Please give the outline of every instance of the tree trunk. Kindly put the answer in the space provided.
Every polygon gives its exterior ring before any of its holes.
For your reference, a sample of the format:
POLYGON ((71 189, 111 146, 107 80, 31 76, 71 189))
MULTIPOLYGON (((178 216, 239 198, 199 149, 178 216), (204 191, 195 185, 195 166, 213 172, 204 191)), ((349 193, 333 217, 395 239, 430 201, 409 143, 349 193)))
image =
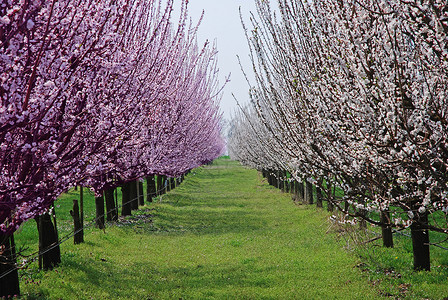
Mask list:
POLYGON ((176 188, 176 178, 172 177, 174 178, 171 178, 171 188, 172 190, 176 188))
POLYGON ((19 281, 18 271, 16 267, 16 251, 15 246, 14 239, 13 235, 7 235, 0 232, 0 249, 4 249, 0 253, 0 298, 6 297, 6 299, 21 295, 20 294, 19 281))
POLYGON ((332 212, 333 212, 334 208, 333 199, 335 199, 335 185, 333 188, 333 193, 332 190, 331 184, 328 189, 328 196, 327 211, 332 212))
POLYGON ((313 194, 313 185, 307 180, 306 179, 305 190, 305 203, 309 204, 313 204, 314 203, 313 194))
POLYGON ((171 178, 166 178, 166 190, 167 192, 171 191, 171 178))
POLYGON ((39 268, 46 270, 51 269, 56 266, 61 262, 61 257, 59 244, 57 232, 51 218, 50 213, 46 213, 42 215, 37 217, 36 216, 36 220, 39 234, 39 268))
POLYGON ((83 236, 83 232, 81 224, 79 211, 78 200, 73 200, 73 208, 70 212, 73 218, 74 222, 74 244, 79 244, 84 242, 83 236))
POLYGON ((286 171, 283 171, 283 170, 279 172, 280 178, 280 182, 279 180, 280 187, 279 187, 282 192, 285 192, 285 177, 286 171))
POLYGON ((380 219, 383 224, 382 227, 382 234, 383 246, 389 248, 393 248, 393 238, 392 229, 390 225, 390 215, 388 211, 381 211, 380 215, 380 219))
POLYGON ((153 200, 151 199, 155 196, 156 196, 156 184, 155 180, 154 175, 149 175, 151 176, 146 177, 147 185, 147 194, 146 192, 148 202, 152 202, 153 200))
POLYGON ((107 221, 117 221, 118 219, 118 213, 117 209, 115 205, 114 191, 115 189, 114 188, 110 188, 110 189, 105 190, 104 194, 105 198, 106 208, 106 217, 107 221))
POLYGON ((276 173, 277 174, 276 187, 279 189, 281 189, 282 183, 283 183, 281 177, 281 173, 279 169, 276 173))
POLYGON ((157 196, 158 196, 162 195, 163 179, 161 175, 157 175, 157 196))
POLYGON ((138 201, 140 206, 141 206, 145 205, 144 200, 144 193, 143 182, 139 180, 137 181, 138 185, 138 199, 139 199, 138 201))
POLYGON ((167 191, 167 177, 164 175, 160 176, 162 177, 162 183, 161 190, 161 194, 165 194, 167 191))
POLYGON ((295 203, 298 199, 298 188, 297 181, 295 180, 291 182, 292 199, 295 203))
MULTIPOLYGON (((358 213, 360 216, 360 220, 359 225, 362 230, 367 228, 367 221, 365 219, 366 215, 367 217, 367 212, 364 208, 360 208, 358 211, 358 213)), ((364 202, 361 202, 361 204, 364 204, 364 202)))
POLYGON ((420 214, 420 220, 417 215, 410 226, 411 230, 411 236, 413 248, 414 266, 414 270, 418 271, 423 270, 430 271, 430 260, 429 237, 429 232, 425 227, 428 223, 428 216, 425 212, 424 214, 420 214))
POLYGON ((137 210, 138 208, 138 198, 137 181, 135 180, 129 182, 129 190, 131 205, 131 209, 133 210, 137 210))
POLYGON ((321 188, 318 186, 316 186, 316 206, 322 208, 323 206, 323 197, 321 188))
POLYGON ((303 180, 297 182, 298 186, 298 201, 301 201, 303 204, 305 201, 305 190, 303 180))
POLYGON ((122 192, 122 209, 121 214, 122 216, 126 216, 131 215, 131 206, 130 199, 131 201, 130 194, 130 183, 128 182, 129 183, 124 183, 121 188, 122 192))
POLYGON ((105 227, 105 207, 104 198, 102 194, 101 196, 97 197, 95 197, 96 215, 96 226, 100 229, 104 229, 105 227))

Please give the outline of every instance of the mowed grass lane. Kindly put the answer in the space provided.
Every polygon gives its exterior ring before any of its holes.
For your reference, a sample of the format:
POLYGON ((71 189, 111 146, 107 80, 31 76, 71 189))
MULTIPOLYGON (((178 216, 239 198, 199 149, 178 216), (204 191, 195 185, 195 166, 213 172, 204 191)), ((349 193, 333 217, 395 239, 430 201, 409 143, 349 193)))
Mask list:
POLYGON ((28 271, 22 283, 22 294, 29 298, 74 299, 289 299, 379 299, 379 295, 356 266, 359 262, 355 257, 344 251, 333 235, 326 233, 328 227, 327 214, 311 207, 294 205, 289 194, 285 194, 261 181, 256 171, 243 168, 236 162, 220 158, 212 165, 194 170, 179 187, 139 211, 127 222, 108 227, 105 233, 95 229, 87 231, 85 244, 75 246, 68 242, 62 245, 62 265, 55 270, 47 272, 28 271))

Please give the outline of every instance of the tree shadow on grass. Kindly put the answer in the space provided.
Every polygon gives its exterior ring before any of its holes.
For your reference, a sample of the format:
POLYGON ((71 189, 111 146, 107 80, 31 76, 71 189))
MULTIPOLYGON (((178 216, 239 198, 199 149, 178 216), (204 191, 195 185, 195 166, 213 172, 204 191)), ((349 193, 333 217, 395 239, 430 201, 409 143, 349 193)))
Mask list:
MULTIPOLYGON (((66 257, 63 264, 66 274, 65 281, 57 282, 58 287, 67 297, 62 299, 88 299, 92 298, 97 299, 112 299, 116 298, 139 299, 149 299, 153 297, 170 297, 175 295, 177 299, 194 294, 210 293, 214 294, 213 290, 228 291, 228 295, 233 295, 238 289, 247 288, 257 288, 262 289, 271 287, 273 283, 264 276, 267 272, 273 272, 272 267, 255 267, 250 263, 241 262, 232 264, 226 263, 209 265, 205 264, 194 264, 190 266, 179 267, 167 266, 157 266, 152 262, 134 262, 124 268, 116 265, 112 262, 105 262, 97 260, 93 261, 86 260, 82 262, 77 257, 66 257), (101 290, 101 296, 88 294, 93 285, 95 290, 101 290)), ((28 296, 27 299, 43 299, 47 296, 52 294, 50 289, 43 288, 28 296)))
POLYGON ((180 209, 177 207, 166 205, 157 209, 153 214, 153 220, 148 229, 154 232, 169 232, 175 234, 195 233, 196 234, 217 234, 233 232, 238 233, 243 233, 251 231, 260 230, 265 227, 265 220, 254 212, 249 212, 237 206, 231 206, 224 208, 219 207, 215 208, 205 206, 203 207, 185 206, 180 209))

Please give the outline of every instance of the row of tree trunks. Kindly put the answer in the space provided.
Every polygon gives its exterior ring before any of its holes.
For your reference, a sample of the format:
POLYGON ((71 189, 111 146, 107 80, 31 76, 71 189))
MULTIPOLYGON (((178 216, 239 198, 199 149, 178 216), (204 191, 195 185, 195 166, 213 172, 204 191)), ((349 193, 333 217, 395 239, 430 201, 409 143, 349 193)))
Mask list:
MULTIPOLYGON (((51 211, 35 218, 39 235, 39 268, 46 270, 56 267, 61 261, 61 255, 57 229, 56 216, 53 208, 51 211)), ((13 235, 9 236, 0 234, 0 275, 6 274, 1 281, 0 297, 12 297, 16 295, 20 295, 18 273, 16 266, 16 255, 13 235)), ((107 221, 118 221, 118 216, 115 189, 109 189, 104 191, 103 195, 95 197, 96 217, 96 226, 101 229, 105 229, 105 217, 107 221)), ((138 209, 139 205, 144 205, 144 193, 143 182, 139 181, 133 181, 123 184, 121 188, 122 194, 122 216, 131 215, 132 209, 138 209)), ((165 176, 150 176, 146 179, 148 183, 147 196, 148 201, 151 202, 154 196, 164 194, 168 190, 172 190, 184 180, 184 175, 178 178, 168 178, 165 176)), ((83 187, 80 187, 80 200, 73 200, 73 207, 70 212, 74 221, 74 243, 77 244, 84 242, 83 231, 83 218, 84 214, 83 207, 83 187)))

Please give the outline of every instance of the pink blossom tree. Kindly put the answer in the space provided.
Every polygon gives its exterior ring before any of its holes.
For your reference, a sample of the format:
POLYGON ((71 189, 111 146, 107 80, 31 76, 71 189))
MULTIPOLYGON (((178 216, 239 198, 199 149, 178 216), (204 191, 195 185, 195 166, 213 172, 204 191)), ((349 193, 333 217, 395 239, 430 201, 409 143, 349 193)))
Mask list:
MULTIPOLYGON (((143 126, 154 125, 158 118, 156 107, 177 90, 170 87, 179 80, 178 70, 188 70, 192 68, 185 59, 194 57, 183 47, 190 47, 183 36, 188 35, 181 24, 176 33, 169 21, 173 2, 168 2, 165 9, 154 1, 136 1, 130 4, 126 1, 107 0, 87 1, 53 1, 9 1, 1 4, 0 33, 0 95, 2 100, 0 120, 0 229, 7 248, 13 248, 12 233, 25 221, 46 212, 59 194, 79 183, 92 183, 98 191, 109 182, 109 174, 115 173, 121 152, 132 144, 132 140, 143 126)), ((182 166, 173 166, 167 173, 177 173, 204 160, 212 159, 220 153, 222 140, 215 135, 217 115, 216 106, 204 85, 213 84, 213 80, 208 81, 207 68, 200 65, 192 80, 183 82, 187 84, 200 80, 196 87, 203 87, 198 103, 202 103, 202 110, 197 110, 207 133, 198 139, 193 138, 194 132, 190 130, 190 148, 201 144, 204 155, 198 155, 190 162, 185 158, 182 166)), ((2 291, 6 297, 18 292, 18 285, 9 291, 2 291)), ((145 173, 138 171, 123 177, 127 179, 145 173)), ((199 55, 206 61, 214 55, 199 55)), ((181 21, 186 18, 185 1, 181 21)), ((140 149, 135 142, 131 148, 140 149)))

